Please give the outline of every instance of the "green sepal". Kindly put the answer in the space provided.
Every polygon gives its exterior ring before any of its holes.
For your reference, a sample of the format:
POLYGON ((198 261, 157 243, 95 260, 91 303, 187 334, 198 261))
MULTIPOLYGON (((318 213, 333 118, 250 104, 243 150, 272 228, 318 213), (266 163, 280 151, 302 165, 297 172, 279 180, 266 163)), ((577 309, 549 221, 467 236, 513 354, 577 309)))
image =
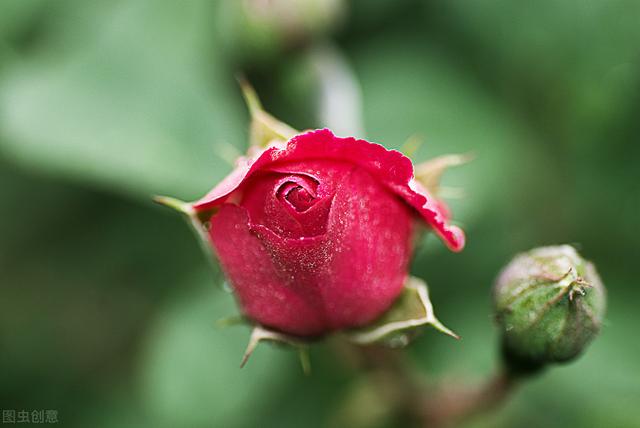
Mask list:
POLYGON ((286 142, 300 132, 275 118, 264 110, 258 97, 252 86, 243 78, 238 77, 240 86, 251 116, 250 133, 250 148, 256 148, 260 150, 266 148, 272 144, 286 142))
POLYGON ((309 375, 311 372, 311 368, 309 354, 308 350, 309 344, 297 337, 286 335, 286 334, 268 329, 262 326, 256 325, 253 329, 246 349, 241 361, 240 368, 244 367, 248 360, 259 344, 263 341, 268 341, 291 346, 297 349, 299 356, 302 369, 305 375, 309 375))
MULTIPOLYGON (((437 157, 421 163, 415 166, 415 179, 423 185, 432 195, 437 196, 441 194, 442 189, 440 185, 441 178, 445 171, 450 168, 468 163, 474 158, 469 154, 449 154, 437 157)), ((455 193, 448 189, 451 194, 455 193)))
POLYGON ((443 325, 435 316, 429 297, 427 285, 421 279, 414 277, 409 277, 400 296, 396 300, 390 309, 374 322, 364 327, 346 332, 347 338, 353 343, 360 345, 382 344, 393 348, 406 346, 414 336, 426 326, 430 326, 441 332, 457 339, 460 337, 443 325))
POLYGON ((212 209, 201 212, 196 212, 191 203, 185 202, 175 198, 164 196, 155 196, 152 201, 175 210, 182 214, 195 233, 202 249, 210 262, 215 265, 214 260, 215 260, 212 248, 208 236, 208 228, 207 230, 208 219, 213 213, 212 209))
POLYGON ((409 158, 413 158, 416 152, 422 147, 424 143, 424 137, 418 134, 412 134, 404 142, 399 149, 399 151, 409 158))

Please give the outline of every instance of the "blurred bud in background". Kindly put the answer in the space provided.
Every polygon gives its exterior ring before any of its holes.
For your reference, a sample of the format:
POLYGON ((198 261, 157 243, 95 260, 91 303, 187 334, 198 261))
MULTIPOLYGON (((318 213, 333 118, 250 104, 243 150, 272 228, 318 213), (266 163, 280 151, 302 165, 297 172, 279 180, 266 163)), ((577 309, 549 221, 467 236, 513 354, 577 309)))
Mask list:
POLYGON ((605 290, 593 264, 584 260, 571 245, 538 247, 515 257, 500 274, 494 288, 494 301, 497 319, 502 334, 505 359, 509 367, 516 370, 534 370, 549 363, 566 362, 580 354, 599 331, 605 309, 605 290))
POLYGON ((249 56, 253 59, 267 59, 282 49, 292 48, 307 44, 311 40, 329 32, 339 24, 344 13, 346 4, 343 0, 243 0, 241 1, 229 1, 220 3, 221 11, 218 15, 219 20, 218 24, 220 36, 227 38, 227 43, 234 55, 238 55, 242 60, 249 56))

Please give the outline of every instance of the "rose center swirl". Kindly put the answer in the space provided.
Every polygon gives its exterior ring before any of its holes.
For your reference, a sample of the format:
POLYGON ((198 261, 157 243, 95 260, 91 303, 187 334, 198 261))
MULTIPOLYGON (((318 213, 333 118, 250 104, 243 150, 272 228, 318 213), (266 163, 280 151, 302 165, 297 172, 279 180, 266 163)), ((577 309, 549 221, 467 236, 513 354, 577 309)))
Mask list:
POLYGON ((318 183, 315 179, 305 176, 289 176, 281 181, 277 190, 277 197, 281 202, 286 204, 298 212, 304 212, 314 205, 318 200, 316 191, 318 183))

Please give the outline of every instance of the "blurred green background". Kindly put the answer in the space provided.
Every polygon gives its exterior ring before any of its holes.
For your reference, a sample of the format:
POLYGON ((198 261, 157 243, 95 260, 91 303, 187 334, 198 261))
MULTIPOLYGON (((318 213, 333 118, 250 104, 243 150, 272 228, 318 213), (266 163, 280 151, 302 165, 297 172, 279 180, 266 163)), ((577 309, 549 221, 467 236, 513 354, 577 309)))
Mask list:
MULTIPOLYGON (((193 200, 230 172, 232 159, 246 148, 248 116, 234 77, 242 71, 255 86, 268 111, 299 129, 329 126, 341 135, 354 134, 396 148, 414 134, 425 141, 413 157, 418 162, 443 153, 473 152, 477 160, 446 175, 445 185, 464 188, 465 197, 450 200, 456 219, 466 230, 469 244, 463 253, 454 255, 430 237, 414 259, 413 272, 428 281, 440 319, 464 338, 458 342, 428 330, 409 350, 411 357, 431 379, 480 380, 496 368, 496 334, 491 317, 490 288, 495 275, 514 253, 541 245, 572 242, 597 266, 609 291, 609 311, 602 334, 576 363, 550 370, 528 384, 497 412, 468 421, 468 427, 640 427, 640 366, 638 262, 640 195, 640 2, 632 0, 510 2, 493 0, 361 0, 91 1, 1 0, 0 9, 0 409, 58 409, 60 425, 75 427, 255 427, 319 427, 344 425, 344 402, 361 378, 325 345, 312 348, 313 377, 303 377, 294 352, 261 346, 243 371, 237 368, 249 334, 247 327, 215 328, 216 320, 236 313, 232 298, 220 288, 220 274, 210 267, 180 216, 150 203, 153 193, 193 200)), ((392 418, 380 417, 373 426, 397 426, 392 418)))

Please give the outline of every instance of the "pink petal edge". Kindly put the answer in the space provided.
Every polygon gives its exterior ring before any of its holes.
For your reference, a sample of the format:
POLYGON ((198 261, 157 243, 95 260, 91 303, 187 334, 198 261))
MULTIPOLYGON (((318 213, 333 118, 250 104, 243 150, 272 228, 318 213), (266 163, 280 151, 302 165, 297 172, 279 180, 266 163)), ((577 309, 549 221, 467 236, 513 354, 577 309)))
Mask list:
POLYGON ((297 135, 287 142, 269 147, 252 158, 243 157, 239 159, 236 168, 221 182, 202 198, 191 205, 197 211, 202 211, 221 204, 249 177, 262 168, 275 163, 297 161, 308 159, 332 159, 351 162, 364 168, 416 210, 421 216, 434 230, 451 250, 458 252, 462 250, 465 244, 465 234, 459 227, 449 224, 446 208, 442 202, 431 196, 425 188, 413 178, 413 167, 411 160, 396 150, 388 150, 382 145, 351 137, 344 138, 335 136, 330 130, 325 128, 311 131, 297 135))

